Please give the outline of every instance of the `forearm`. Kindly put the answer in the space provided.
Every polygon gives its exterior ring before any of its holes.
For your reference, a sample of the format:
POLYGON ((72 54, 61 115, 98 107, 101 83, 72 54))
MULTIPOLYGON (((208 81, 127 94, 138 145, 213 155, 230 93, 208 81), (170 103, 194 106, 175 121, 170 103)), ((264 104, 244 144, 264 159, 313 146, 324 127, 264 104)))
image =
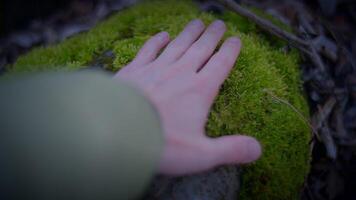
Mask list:
POLYGON ((109 76, 98 73, 86 72, 79 73, 50 73, 12 78, 0 81, 0 132, 1 154, 0 161, 5 166, 0 173, 6 175, 6 179, 0 179, 2 194, 14 198, 55 199, 129 199, 141 192, 150 179, 157 164, 162 148, 161 130, 158 116, 148 101, 136 91, 122 83, 115 83, 109 76))

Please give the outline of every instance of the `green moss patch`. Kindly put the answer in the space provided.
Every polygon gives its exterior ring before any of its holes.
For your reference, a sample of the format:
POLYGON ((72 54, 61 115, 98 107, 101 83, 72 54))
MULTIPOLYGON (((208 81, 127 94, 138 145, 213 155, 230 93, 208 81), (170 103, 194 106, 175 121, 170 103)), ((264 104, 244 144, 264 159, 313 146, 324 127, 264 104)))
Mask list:
POLYGON ((200 18, 208 24, 217 18, 224 19, 229 29, 225 36, 237 35, 241 38, 243 45, 242 51, 237 63, 223 86, 212 108, 206 128, 209 136, 216 137, 223 135, 241 133, 257 137, 263 145, 264 153, 261 159, 254 164, 244 167, 243 184, 241 195, 241 199, 297 199, 305 177, 309 169, 309 150, 310 130, 299 114, 293 110, 298 110, 304 117, 308 119, 308 108, 301 89, 298 67, 298 54, 294 50, 288 53, 282 52, 280 44, 276 45, 274 41, 267 38, 253 23, 229 11, 220 16, 200 12, 194 4, 188 1, 168 0, 148 1, 114 15, 98 25, 90 31, 73 37, 53 46, 36 48, 29 53, 19 58, 11 68, 10 73, 49 70, 77 70, 93 62, 105 52, 110 51, 115 53, 112 63, 106 64, 108 70, 116 71, 133 59, 135 55, 146 39, 160 31, 168 31, 172 37, 176 36, 191 19, 200 18))

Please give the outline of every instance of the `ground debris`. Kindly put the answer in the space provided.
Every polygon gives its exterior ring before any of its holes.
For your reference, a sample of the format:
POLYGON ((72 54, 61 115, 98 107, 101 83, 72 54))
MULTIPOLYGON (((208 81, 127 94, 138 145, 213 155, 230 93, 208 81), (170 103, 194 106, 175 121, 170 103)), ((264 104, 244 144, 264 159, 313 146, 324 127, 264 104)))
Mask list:
POLYGON ((71 36, 82 32, 87 31, 114 11, 120 10, 138 1, 139 0, 108 0, 90 1, 72 0, 67 9, 55 12, 45 19, 37 19, 29 20, 29 27, 12 33, 0 39, 0 74, 4 72, 6 65, 13 64, 20 55, 26 53, 32 48, 39 45, 46 46, 60 42, 71 36))
MULTIPOLYGON (((312 142, 313 159, 311 165, 311 170, 302 195, 302 199, 354 199, 356 195, 354 188, 356 188, 356 66, 356 2, 352 1, 331 0, 325 1, 281 1, 271 0, 265 1, 255 0, 251 1, 241 0, 242 3, 258 7, 272 13, 293 27, 299 38, 308 41, 311 55, 303 55, 304 61, 301 65, 304 87, 308 97, 311 110, 311 123, 314 130, 318 130, 312 142)), ((300 51, 305 54, 304 50, 300 51)))

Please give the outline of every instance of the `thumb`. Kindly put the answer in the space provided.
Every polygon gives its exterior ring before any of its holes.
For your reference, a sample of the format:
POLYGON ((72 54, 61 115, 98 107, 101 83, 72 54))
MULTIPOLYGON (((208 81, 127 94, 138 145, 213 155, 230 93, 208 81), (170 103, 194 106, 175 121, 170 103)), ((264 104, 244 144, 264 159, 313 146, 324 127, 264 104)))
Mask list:
POLYGON ((229 136, 225 136, 213 139, 209 139, 209 151, 215 158, 216 165, 231 164, 241 164, 253 162, 259 158, 262 152, 260 143, 255 139, 253 137, 237 135, 233 135, 229 136))

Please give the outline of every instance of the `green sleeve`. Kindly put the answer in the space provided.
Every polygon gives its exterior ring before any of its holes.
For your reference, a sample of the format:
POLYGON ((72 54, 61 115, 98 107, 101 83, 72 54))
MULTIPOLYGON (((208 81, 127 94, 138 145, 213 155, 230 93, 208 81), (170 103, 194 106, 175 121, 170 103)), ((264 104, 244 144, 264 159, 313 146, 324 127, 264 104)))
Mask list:
POLYGON ((0 85, 0 199, 35 199, 39 200, 58 199, 70 200, 75 199, 97 200, 122 199, 133 199, 138 197, 144 190, 153 175, 158 163, 163 144, 163 138, 158 115, 151 104, 137 91, 124 83, 113 80, 109 75, 98 72, 81 71, 73 73, 49 73, 33 74, 2 78, 0 85))

